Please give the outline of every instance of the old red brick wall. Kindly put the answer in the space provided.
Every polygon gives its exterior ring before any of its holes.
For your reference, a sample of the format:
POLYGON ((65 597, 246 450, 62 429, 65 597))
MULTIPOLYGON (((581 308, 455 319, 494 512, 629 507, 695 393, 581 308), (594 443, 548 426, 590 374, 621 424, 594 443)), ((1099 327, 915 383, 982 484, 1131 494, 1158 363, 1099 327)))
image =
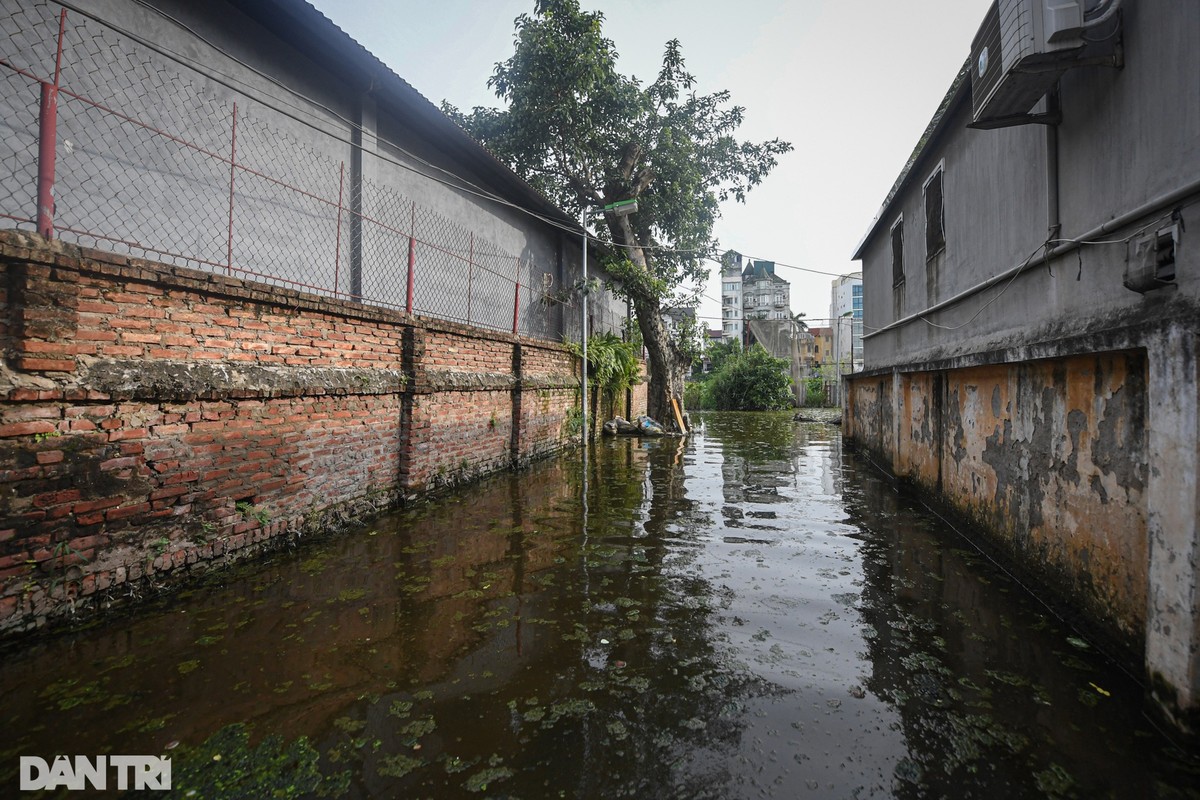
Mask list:
POLYGON ((426 491, 555 452, 570 443, 572 410, 578 406, 577 362, 558 345, 190 270, 70 246, 11 231, 0 233, 0 340, 6 356, 0 368, 0 633, 24 629, 116 593, 116 587, 153 576, 155 580, 274 539, 327 525, 426 491))

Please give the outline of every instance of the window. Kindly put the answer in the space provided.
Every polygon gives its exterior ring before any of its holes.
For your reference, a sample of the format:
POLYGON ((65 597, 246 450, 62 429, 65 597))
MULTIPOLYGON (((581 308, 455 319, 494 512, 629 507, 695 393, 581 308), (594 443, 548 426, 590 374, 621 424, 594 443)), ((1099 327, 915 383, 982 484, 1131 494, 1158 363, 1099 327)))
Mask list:
POLYGON ((929 260, 946 249, 944 225, 943 198, 943 167, 940 163, 938 167, 925 183, 924 191, 925 229, 925 242, 926 260, 929 260))
POLYGON ((893 287, 899 287, 905 283, 903 252, 903 217, 896 221, 891 230, 891 245, 892 265, 893 287))

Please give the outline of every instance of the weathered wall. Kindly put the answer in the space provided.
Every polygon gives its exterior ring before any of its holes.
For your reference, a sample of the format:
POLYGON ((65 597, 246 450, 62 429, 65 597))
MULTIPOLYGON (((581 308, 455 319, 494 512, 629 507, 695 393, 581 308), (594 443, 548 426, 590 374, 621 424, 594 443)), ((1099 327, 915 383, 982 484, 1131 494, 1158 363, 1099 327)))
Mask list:
POLYGON ((979 525, 1048 596, 1064 599, 1134 653, 1144 648, 1147 615, 1148 522, 1147 361, 1144 351, 1134 350, 1058 359, 858 378, 851 381, 847 432, 897 474, 936 494, 979 525), (891 388, 894 379, 900 386, 893 399, 891 388))
POLYGON ((0 370, 0 633, 42 624, 48 617, 138 591, 142 583, 242 551, 282 535, 297 533, 434 488, 550 454, 569 443, 578 404, 577 361, 559 345, 147 262, 8 232, 0 234, 0 338, 7 358, 0 370))

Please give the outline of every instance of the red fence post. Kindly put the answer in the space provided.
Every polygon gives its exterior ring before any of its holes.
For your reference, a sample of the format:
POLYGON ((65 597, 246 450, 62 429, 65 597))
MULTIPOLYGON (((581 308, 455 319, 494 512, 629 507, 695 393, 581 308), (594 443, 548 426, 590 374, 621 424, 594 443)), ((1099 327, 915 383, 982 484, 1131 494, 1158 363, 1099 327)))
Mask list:
POLYGON ((337 213, 335 253, 335 279, 334 294, 339 294, 340 252, 340 240, 343 203, 344 175, 344 160, 341 164, 339 183, 339 193, 337 213))
POLYGON ((39 140, 37 186, 37 232, 47 239, 54 237, 54 190, 56 159, 57 87, 44 81, 41 85, 41 97, 39 117, 39 140))
POLYGON ((57 125, 57 101, 61 75, 61 64, 67 11, 63 9, 60 14, 60 23, 57 44, 54 77, 53 83, 42 82, 39 110, 39 129, 36 223, 38 233, 47 238, 53 238, 55 205, 54 190, 56 167, 57 125))
POLYGON ((232 273, 233 224, 234 218, 234 205, 236 153, 237 105, 235 101, 233 105, 231 142, 229 200, 227 246, 227 271, 232 273))
POLYGON ((409 242, 406 299, 406 310, 409 314, 413 313, 414 274, 415 270, 415 237, 410 235, 409 242))

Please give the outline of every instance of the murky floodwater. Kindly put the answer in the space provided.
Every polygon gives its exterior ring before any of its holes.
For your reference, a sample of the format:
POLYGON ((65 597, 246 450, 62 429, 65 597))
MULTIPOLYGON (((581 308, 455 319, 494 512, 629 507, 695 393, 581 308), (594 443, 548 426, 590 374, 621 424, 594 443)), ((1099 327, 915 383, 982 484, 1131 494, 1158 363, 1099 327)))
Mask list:
POLYGON ((594 448, 585 483, 578 455, 484 483, 375 522, 361 533, 312 544, 260 566, 231 569, 155 611, 25 647, 0 658, 0 796, 16 796, 18 755, 169 753, 175 796, 512 797, 527 798, 1200 797, 1198 767, 1150 728, 1142 717, 1142 689, 1059 623, 933 517, 897 496, 874 471, 843 450, 833 427, 792 423, 788 415, 707 415, 689 440, 605 441, 594 448))

